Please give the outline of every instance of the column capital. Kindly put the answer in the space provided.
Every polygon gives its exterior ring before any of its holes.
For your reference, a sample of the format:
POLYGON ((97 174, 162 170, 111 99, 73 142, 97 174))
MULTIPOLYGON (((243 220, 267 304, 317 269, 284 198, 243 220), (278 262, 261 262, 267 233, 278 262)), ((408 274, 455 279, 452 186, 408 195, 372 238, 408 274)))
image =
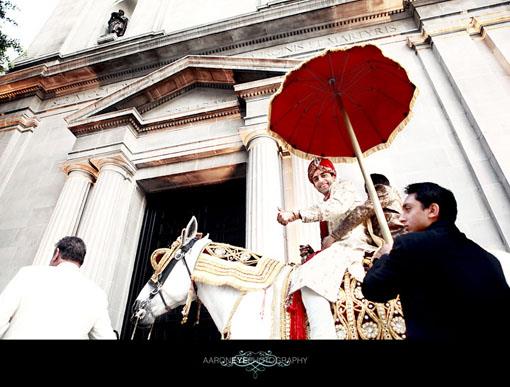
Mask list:
POLYGON ((239 130, 239 134, 242 141, 246 148, 248 149, 252 141, 258 138, 267 138, 273 140, 276 144, 279 150, 285 150, 288 146, 275 137, 273 137, 267 129, 265 124, 262 125, 255 125, 251 127, 244 127, 239 130))
POLYGON ((92 165, 87 161, 68 161, 63 165, 63 170, 66 174, 70 176, 72 172, 77 172, 83 174, 89 178, 93 183, 97 178, 98 174, 98 170, 92 165))
POLYGON ((102 157, 90 158, 90 163, 100 172, 109 168, 116 171, 120 173, 127 179, 132 177, 136 171, 135 166, 121 153, 117 153, 119 154, 110 155, 102 157))

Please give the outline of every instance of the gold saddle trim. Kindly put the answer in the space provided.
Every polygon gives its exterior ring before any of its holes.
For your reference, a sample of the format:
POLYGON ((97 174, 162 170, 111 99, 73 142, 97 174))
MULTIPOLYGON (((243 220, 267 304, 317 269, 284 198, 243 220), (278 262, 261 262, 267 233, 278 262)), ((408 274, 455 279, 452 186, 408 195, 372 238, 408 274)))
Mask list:
POLYGON ((221 243, 210 242, 201 253, 197 261, 193 272, 192 279, 202 283, 217 286, 229 286, 242 291, 249 291, 265 289, 274 282, 276 277, 284 266, 284 263, 268 257, 259 255, 244 248, 221 243))

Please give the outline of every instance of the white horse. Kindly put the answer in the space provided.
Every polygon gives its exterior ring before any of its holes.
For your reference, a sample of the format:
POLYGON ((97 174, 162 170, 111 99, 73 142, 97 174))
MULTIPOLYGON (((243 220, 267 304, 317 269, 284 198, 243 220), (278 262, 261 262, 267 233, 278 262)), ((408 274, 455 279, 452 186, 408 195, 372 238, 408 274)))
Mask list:
POLYGON ((212 241, 206 236, 196 240, 197 223, 194 216, 178 239, 166 253, 157 250, 152 254, 151 261, 156 268, 155 273, 141 291, 133 306, 133 319, 141 326, 151 326, 157 317, 179 306, 198 298, 207 309, 223 338, 238 339, 281 339, 286 338, 281 324, 286 293, 284 286, 291 267, 286 264, 278 273, 270 285, 264 289, 249 291, 240 290, 229 286, 217 286, 200 282, 192 282, 191 275, 201 252, 212 241))

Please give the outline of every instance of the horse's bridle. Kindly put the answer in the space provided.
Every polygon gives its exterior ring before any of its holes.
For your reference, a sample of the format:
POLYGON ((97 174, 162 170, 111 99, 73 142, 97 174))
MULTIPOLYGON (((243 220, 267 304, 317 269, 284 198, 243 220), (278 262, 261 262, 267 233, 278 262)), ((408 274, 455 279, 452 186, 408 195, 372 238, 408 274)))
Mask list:
MULTIPOLYGON (((152 300, 155 296, 159 295, 167 311, 171 310, 161 291, 163 285, 178 261, 182 259, 188 273, 193 289, 195 296, 197 293, 197 288, 195 282, 193 281, 191 271, 186 260, 186 255, 194 245, 201 237, 201 235, 192 239, 185 245, 180 248, 175 248, 171 255, 170 260, 161 272, 156 275, 153 275, 149 281, 149 283, 152 288, 148 297, 141 302, 134 316, 136 320, 131 339, 133 339, 135 334, 138 323, 138 321, 144 317, 147 311, 146 306, 150 304, 152 300)), ((155 318, 150 330, 148 337, 149 340, 156 317, 155 318)), ((152 309, 148 311, 152 314, 152 309)))

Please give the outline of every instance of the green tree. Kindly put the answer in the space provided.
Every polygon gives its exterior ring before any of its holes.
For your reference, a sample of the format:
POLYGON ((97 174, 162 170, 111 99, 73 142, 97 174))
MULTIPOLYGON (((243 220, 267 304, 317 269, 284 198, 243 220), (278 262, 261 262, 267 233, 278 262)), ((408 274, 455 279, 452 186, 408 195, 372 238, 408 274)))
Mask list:
MULTIPOLYGON (((18 40, 10 37, 5 34, 1 29, 0 31, 0 73, 4 71, 8 68, 8 63, 7 50, 10 48, 21 54, 22 50, 21 46, 18 40)), ((5 23, 10 23, 16 25, 18 24, 6 14, 11 11, 15 10, 17 7, 9 0, 0 0, 0 27, 4 27, 5 23)))

